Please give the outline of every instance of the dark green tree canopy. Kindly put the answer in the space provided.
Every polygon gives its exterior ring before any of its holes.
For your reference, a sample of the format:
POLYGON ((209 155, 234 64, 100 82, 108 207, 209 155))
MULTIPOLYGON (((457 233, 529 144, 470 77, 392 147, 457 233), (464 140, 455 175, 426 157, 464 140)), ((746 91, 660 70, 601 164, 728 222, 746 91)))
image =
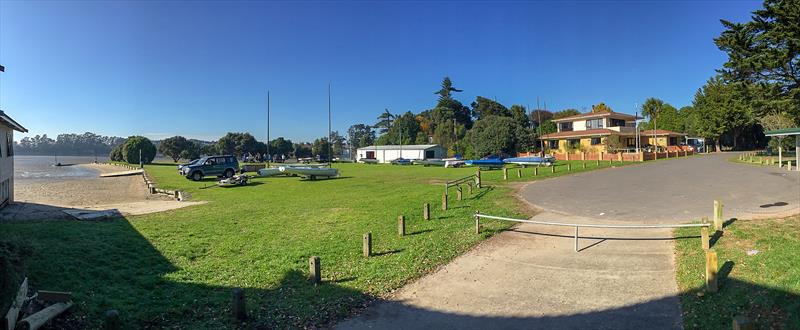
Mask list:
POLYGON ((122 146, 122 155, 125 162, 133 164, 139 164, 141 155, 141 162, 145 164, 150 164, 154 160, 156 153, 156 147, 150 140, 142 136, 130 136, 122 146))
POLYGON ((157 150, 164 155, 173 159, 174 162, 177 162, 181 157, 181 153, 185 150, 190 142, 185 137, 181 136, 176 136, 168 138, 161 141, 157 150))
POLYGON ((258 152, 256 145, 256 139, 249 133, 234 133, 230 132, 218 140, 217 145, 217 151, 224 154, 230 154, 238 156, 236 157, 241 157, 246 154, 258 152))
POLYGON ((445 99, 451 99, 451 93, 454 92, 462 92, 462 90, 457 89, 453 87, 452 83, 449 77, 444 77, 444 78, 441 85, 441 89, 433 94, 437 94, 440 96, 440 100, 445 99))
POLYGON ((363 124, 357 124, 350 126, 347 133, 348 135, 348 142, 352 147, 356 148, 360 148, 369 146, 375 143, 375 133, 370 126, 363 124))
POLYGON ((487 116, 482 119, 476 121, 472 129, 467 132, 466 138, 476 156, 481 157, 493 154, 513 154, 517 141, 515 134, 516 124, 512 118, 504 116, 487 116))
POLYGON ((510 114, 509 110, 501 104, 493 100, 479 96, 475 100, 471 105, 473 114, 477 120, 490 116, 509 116, 510 114))
POLYGON ((270 154, 275 155, 284 155, 289 156, 293 151, 293 144, 291 140, 286 139, 282 136, 270 141, 270 154))
POLYGON ((575 109, 566 109, 553 113, 553 115, 552 119, 558 119, 572 116, 581 114, 581 112, 575 109))

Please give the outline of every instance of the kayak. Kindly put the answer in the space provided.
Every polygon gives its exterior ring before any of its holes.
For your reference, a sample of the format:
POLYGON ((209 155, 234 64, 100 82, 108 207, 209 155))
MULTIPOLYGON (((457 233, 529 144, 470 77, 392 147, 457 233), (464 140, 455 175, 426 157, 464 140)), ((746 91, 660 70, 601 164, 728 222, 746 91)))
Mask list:
POLYGON ((466 165, 471 166, 488 167, 497 168, 502 167, 505 163, 502 159, 496 158, 491 158, 489 159, 467 160, 465 162, 466 165))
POLYGON ((509 158, 502 160, 506 163, 522 165, 538 165, 536 166, 542 165, 549 166, 555 163, 555 158, 551 157, 542 157, 535 156, 531 157, 521 157, 509 158))
POLYGON ((338 169, 333 168, 311 167, 292 166, 290 167, 281 166, 279 168, 280 172, 290 174, 298 175, 307 177, 312 180, 316 179, 318 177, 334 177, 339 176, 338 169))
POLYGON ((410 159, 398 158, 391 161, 392 166, 393 165, 408 165, 412 164, 412 161, 410 159))
POLYGON ((258 175, 260 176, 267 177, 282 174, 279 168, 264 168, 258 170, 258 175))

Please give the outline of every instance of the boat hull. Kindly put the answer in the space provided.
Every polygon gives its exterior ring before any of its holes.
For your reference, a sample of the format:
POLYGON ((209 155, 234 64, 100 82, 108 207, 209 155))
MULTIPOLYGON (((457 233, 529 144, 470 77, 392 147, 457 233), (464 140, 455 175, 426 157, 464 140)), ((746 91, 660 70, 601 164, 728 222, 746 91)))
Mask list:
POLYGON ((282 173, 279 168, 265 168, 263 169, 259 169, 258 172, 259 176, 266 177, 278 175, 282 174, 282 173))
POLYGON ((555 163, 555 159, 551 157, 517 157, 515 158, 509 158, 504 160, 505 164, 506 163, 521 165, 533 165, 538 166, 542 165, 549 166, 555 163))
POLYGON ((293 166, 291 167, 279 167, 279 170, 284 173, 297 175, 311 178, 312 179, 319 177, 334 177, 338 176, 338 169, 332 168, 306 167, 293 166))
POLYGON ((443 160, 439 160, 429 159, 427 160, 416 160, 412 163, 419 165, 428 166, 445 166, 446 162, 443 160))

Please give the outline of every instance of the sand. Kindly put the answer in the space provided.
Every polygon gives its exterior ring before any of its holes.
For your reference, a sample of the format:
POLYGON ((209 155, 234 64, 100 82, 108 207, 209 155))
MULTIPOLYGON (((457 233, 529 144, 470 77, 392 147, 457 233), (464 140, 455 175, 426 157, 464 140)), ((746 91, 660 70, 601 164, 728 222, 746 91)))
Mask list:
MULTIPOLYGON (((150 195, 141 175, 130 175, 132 176, 80 178, 57 180, 15 180, 15 204, 5 208, 0 213, 1 220, 20 220, 50 218, 64 218, 63 209, 106 210, 114 209, 125 215, 137 215, 163 211, 201 204, 201 202, 179 202, 168 196, 158 194, 150 195)), ((103 164, 76 165, 83 166, 96 170, 102 174, 122 171, 120 167, 103 164)))

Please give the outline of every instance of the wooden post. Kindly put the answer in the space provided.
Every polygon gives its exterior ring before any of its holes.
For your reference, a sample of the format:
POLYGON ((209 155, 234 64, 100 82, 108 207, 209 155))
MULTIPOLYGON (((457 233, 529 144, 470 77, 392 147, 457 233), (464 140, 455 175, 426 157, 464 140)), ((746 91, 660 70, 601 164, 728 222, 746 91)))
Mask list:
POLYGON ((581 152, 581 160, 584 161, 585 161, 585 158, 586 152, 581 152))
POLYGON ((570 171, 571 171, 571 163, 567 163, 567 170, 570 171))
POLYGON ((482 185, 481 178, 481 172, 479 168, 476 172, 476 186, 479 190, 481 187, 481 183, 482 185))
POLYGON ((446 211, 448 207, 448 198, 447 194, 443 194, 442 197, 442 205, 441 207, 443 211, 446 211))
POLYGON ((428 203, 424 203, 423 208, 423 216, 424 220, 430 220, 430 204, 428 203))
POLYGON ((320 256, 312 256, 309 260, 309 273, 310 271, 309 279, 315 284, 321 284, 321 271, 320 256))
POLYGON ((620 151, 620 153, 618 153, 618 160, 619 162, 623 162, 624 158, 623 159, 623 155, 620 151))
POLYGON ((584 160, 582 163, 582 169, 586 169, 586 163, 584 160))
POLYGON ((479 218, 476 214, 475 219, 475 232, 476 234, 480 234, 480 225, 479 218))
POLYGON ((362 244, 362 248, 363 256, 365 257, 369 257, 371 256, 372 246, 372 238, 371 233, 366 233, 363 235, 362 244))
POLYGON ((109 310, 104 313, 104 317, 103 328, 105 330, 116 330, 121 329, 122 324, 121 323, 119 312, 116 310, 109 310))
POLYGON ((714 226, 716 231, 722 231, 723 229, 723 219, 722 221, 723 214, 722 209, 723 211, 723 205, 720 201, 716 200, 714 200, 714 226))
POLYGON ((706 251, 710 249, 709 232, 708 227, 701 227, 701 245, 702 249, 706 251))
POLYGON ((755 330, 755 326, 752 321, 748 318, 740 315, 741 316, 736 316, 733 318, 733 322, 732 326, 733 330, 755 330))
POLYGON ((556 165, 554 164, 552 165, 551 166, 551 173, 556 173, 556 165))
POLYGON ((460 201, 462 200, 462 188, 459 186, 457 186, 456 189, 457 196, 457 200, 460 201))
POLYGON ((517 177, 520 178, 522 177, 522 174, 521 169, 517 169, 517 177))
POLYGON ((247 313, 246 308, 244 291, 240 288, 235 288, 232 292, 232 312, 235 319, 241 321, 247 319, 247 313))
POLYGON ((8 311, 4 319, 0 319, 0 321, 8 323, 6 324, 0 327, 1 328, 6 327, 9 329, 14 329, 19 315, 19 313, 25 302, 29 288, 28 283, 27 277, 25 277, 21 283, 14 300, 12 301, 8 311))
POLYGON ((398 235, 401 236, 401 237, 405 235, 406 230, 405 223, 405 217, 402 215, 401 214, 398 218, 398 235))
POLYGON ((28 330, 37 329, 41 327, 50 320, 73 306, 73 301, 67 302, 59 302, 51 305, 23 319, 16 323, 16 327, 14 329, 28 330))
POLYGON ((503 170, 503 180, 507 180, 508 178, 508 169, 504 167, 503 170))
POLYGON ((472 195, 473 193, 473 185, 470 181, 467 186, 468 186, 468 194, 472 195))
POLYGON ((600 165, 600 159, 599 157, 596 161, 596 166, 599 167, 600 165))
POLYGON ((534 176, 538 176, 538 166, 536 167, 534 167, 534 176))
POLYGON ((718 284, 717 279, 718 267, 717 252, 709 249, 706 253, 706 285, 707 291, 712 292, 718 292, 718 284))

